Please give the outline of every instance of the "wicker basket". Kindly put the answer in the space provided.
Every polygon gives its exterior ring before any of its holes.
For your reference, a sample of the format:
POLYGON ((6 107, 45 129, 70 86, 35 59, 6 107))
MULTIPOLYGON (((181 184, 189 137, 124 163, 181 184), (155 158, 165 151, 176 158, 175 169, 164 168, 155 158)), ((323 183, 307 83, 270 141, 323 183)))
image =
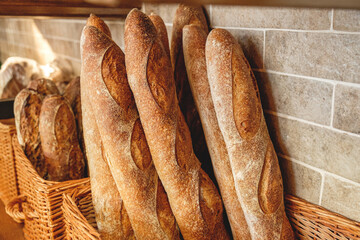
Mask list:
POLYGON ((2 119, 0 122, 0 167, 1 165, 0 172, 0 199, 6 204, 14 197, 18 196, 18 190, 16 178, 15 164, 13 150, 11 142, 12 136, 16 136, 16 130, 15 126, 14 119, 2 119))
MULTIPOLYGON (((324 240, 337 239, 341 240, 343 239, 360 240, 360 223, 356 222, 334 213, 321 207, 307 202, 299 198, 290 195, 286 195, 285 200, 287 214, 296 235, 298 239, 305 240, 309 239, 324 240)), ((67 239, 96 240, 101 240, 100 236, 96 229, 96 225, 94 212, 92 204, 90 184, 88 184, 73 190, 69 193, 64 194, 63 208, 67 239)))
POLYGON ((287 194, 285 198, 286 212, 295 232, 300 239, 353 239, 360 240, 360 223, 349 219, 341 215, 331 212, 328 210, 317 205, 312 204, 301 199, 287 194))
POLYGON ((96 224, 94 211, 92 203, 90 184, 86 185, 86 186, 75 189, 71 192, 64 194, 63 199, 63 206, 64 220, 66 228, 66 233, 67 239, 96 240, 101 240, 100 235, 95 228, 97 228, 96 224))
POLYGON ((65 229, 62 210, 62 197, 63 193, 77 187, 84 185, 89 184, 89 179, 87 178, 77 180, 73 180, 61 182, 47 181, 40 177, 30 162, 26 157, 15 136, 12 140, 14 151, 16 169, 18 176, 19 196, 10 201, 6 206, 6 211, 15 221, 20 222, 24 221, 24 234, 26 239, 63 239, 65 236, 65 229))

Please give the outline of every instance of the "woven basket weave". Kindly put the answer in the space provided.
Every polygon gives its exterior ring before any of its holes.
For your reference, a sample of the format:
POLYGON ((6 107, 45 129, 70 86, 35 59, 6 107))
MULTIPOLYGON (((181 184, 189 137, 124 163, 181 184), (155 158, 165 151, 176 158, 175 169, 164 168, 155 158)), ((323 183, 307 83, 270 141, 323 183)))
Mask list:
POLYGON ((63 193, 72 189, 89 183, 89 178, 61 182, 47 181, 40 177, 30 162, 26 157, 15 136, 12 140, 14 151, 16 169, 18 176, 19 196, 10 201, 6 206, 6 211, 15 221, 20 222, 24 221, 24 235, 26 239, 35 239, 39 240, 44 239, 63 239, 65 236, 65 229, 62 210, 62 197, 63 193))
POLYGON ((341 215, 331 212, 328 210, 317 205, 312 204, 301 199, 290 195, 285 196, 285 202, 287 214, 295 232, 299 237, 301 239, 353 239, 360 240, 360 223, 346 218, 341 215))
MULTIPOLYGON (((319 206, 306 202, 306 201, 291 195, 286 195, 285 200, 287 214, 296 235, 298 239, 305 240, 311 239, 322 240, 339 239, 356 240, 360 240, 360 223, 356 222, 334 213, 319 206)), ((101 240, 100 236, 96 229, 96 224, 91 195, 90 183, 64 194, 63 208, 67 239, 90 240, 101 240)))
POLYGON ((101 240, 100 235, 96 229, 96 224, 94 211, 92 203, 90 184, 86 185, 86 186, 75 189, 69 193, 65 193, 63 197, 63 206, 64 220, 66 228, 66 233, 67 239, 86 240, 101 240))
POLYGON ((0 199, 6 204, 14 197, 18 196, 18 191, 16 177, 15 164, 13 150, 11 140, 12 136, 16 136, 16 130, 15 126, 14 119, 5 119, 0 121, 0 180, 0 199))

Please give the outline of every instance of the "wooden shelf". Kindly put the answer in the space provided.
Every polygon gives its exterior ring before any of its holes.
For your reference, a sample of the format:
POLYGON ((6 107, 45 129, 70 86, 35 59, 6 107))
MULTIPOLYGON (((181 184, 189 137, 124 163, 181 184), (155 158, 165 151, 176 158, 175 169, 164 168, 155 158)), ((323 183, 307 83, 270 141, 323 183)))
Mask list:
POLYGON ((11 0, 2 0, 0 3, 0 15, 5 16, 44 16, 75 17, 81 17, 88 16, 91 12, 101 17, 119 17, 124 16, 133 8, 137 7, 141 7, 141 3, 137 1, 126 1, 123 3, 119 4, 115 7, 106 6, 102 6, 86 2, 82 0, 73 0, 75 1, 67 0, 19 0, 15 1, 11 0))

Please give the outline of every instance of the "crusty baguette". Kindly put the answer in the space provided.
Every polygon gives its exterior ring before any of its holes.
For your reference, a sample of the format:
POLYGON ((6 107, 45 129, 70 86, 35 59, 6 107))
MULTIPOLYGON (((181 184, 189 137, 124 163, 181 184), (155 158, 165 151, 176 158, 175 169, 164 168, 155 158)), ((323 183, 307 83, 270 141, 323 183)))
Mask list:
POLYGON ((282 178, 276 154, 269 136, 262 110, 258 89, 254 75, 244 55, 240 46, 228 31, 220 29, 215 29, 209 34, 206 44, 206 60, 211 93, 217 118, 227 149, 234 178, 237 195, 243 209, 252 239, 293 239, 293 234, 284 210, 282 178))
MULTIPOLYGON (((82 117, 85 144, 89 170, 92 198, 97 226, 103 240, 109 240, 118 239, 120 240, 135 239, 134 233, 126 210, 123 202, 111 173, 106 159, 103 145, 100 134, 87 92, 85 87, 80 87, 81 94, 83 119, 82 117)), ((92 68, 88 61, 89 53, 84 45, 95 45, 92 41, 93 36, 84 35, 84 29, 81 38, 81 55, 82 59, 81 70, 81 86, 85 86, 87 82, 91 80, 92 76, 89 72, 92 68)), ((98 29, 108 36, 111 36, 109 30, 103 21, 94 15, 91 15, 87 22, 87 26, 98 26, 98 29)), ((102 59, 98 58, 97 60, 99 64, 102 59)))
POLYGON ((38 79, 30 81, 27 87, 28 88, 38 92, 40 94, 44 97, 48 95, 55 94, 60 94, 58 89, 56 85, 52 80, 44 78, 38 78, 38 79))
POLYGON ((103 240, 109 240, 118 239, 120 240, 135 239, 129 218, 120 195, 105 158, 105 154, 103 151, 103 147, 99 131, 97 127, 95 118, 91 108, 90 103, 82 88, 81 92, 82 96, 83 122, 84 134, 84 138, 88 163, 91 187, 92 198, 98 230, 103 240))
POLYGON ((65 89, 63 96, 66 98, 69 103, 73 111, 75 117, 77 129, 77 133, 81 149, 84 154, 85 163, 85 167, 87 170, 87 162, 85 145, 83 133, 82 116, 81 106, 80 85, 80 76, 76 77, 69 83, 65 89))
POLYGON ((164 48, 166 53, 170 59, 170 52, 168 36, 166 27, 161 17, 154 13, 150 13, 149 17, 153 23, 157 31, 157 33, 162 42, 164 48))
POLYGON ((71 108, 67 101, 61 95, 52 95, 46 97, 43 102, 39 119, 39 129, 43 153, 45 158, 45 162, 48 174, 47 179, 53 181, 62 181, 82 178, 84 175, 84 161, 83 154, 80 148, 77 135, 75 118, 71 108))
POLYGON ((171 208, 174 214, 184 239, 228 239, 228 235, 224 227, 222 202, 216 188, 205 172, 200 168, 200 163, 194 154, 189 130, 177 102, 171 65, 154 26, 149 18, 141 12, 135 9, 128 14, 125 23, 125 59, 129 83, 133 93, 150 150, 156 169, 168 195, 171 208))
POLYGON ((183 114, 190 131, 193 142, 193 148, 195 154, 202 164, 202 166, 212 179, 213 177, 213 171, 208 150, 207 147, 199 115, 196 109, 194 101, 189 84, 184 61, 182 38, 182 31, 184 26, 192 23, 196 23, 200 25, 207 34, 208 32, 208 27, 204 12, 201 6, 193 6, 180 4, 174 17, 173 24, 171 42, 171 60, 174 72, 174 76, 177 96, 180 108, 183 114))
POLYGON ((196 105, 198 111, 200 116, 213 166, 214 171, 220 190, 231 228, 234 239, 250 239, 250 235, 243 211, 236 194, 233 176, 225 143, 217 121, 214 105, 211 97, 210 88, 207 76, 205 53, 205 48, 207 33, 198 25, 193 24, 187 25, 183 28, 183 50, 187 73, 190 85, 196 105))
POLYGON ((14 109, 15 121, 17 133, 17 137, 20 144, 23 149, 25 154, 41 177, 46 177, 47 171, 41 145, 39 129, 39 118, 42 104, 43 96, 35 91, 30 89, 25 88, 19 92, 15 99, 14 104, 14 109))
POLYGON ((136 239, 179 239, 179 233, 166 196, 156 173, 138 115, 135 103, 127 80, 125 66, 125 56, 117 45, 94 27, 86 27, 82 33, 86 36, 93 36, 92 45, 102 47, 97 49, 91 45, 83 45, 90 57, 82 59, 91 66, 84 77, 89 79, 83 86, 89 98, 103 145, 103 149, 112 174, 123 200, 131 222, 136 239))
POLYGON ((125 57, 122 51, 111 39, 106 37, 102 32, 93 27, 86 27, 83 32, 84 36, 93 36, 91 45, 84 44, 82 49, 87 51, 88 57, 83 59, 92 69, 84 67, 85 77, 89 80, 82 86, 87 94, 93 112, 103 145, 103 151, 113 177, 115 181, 129 216, 135 235, 137 239, 179 239, 179 232, 164 190, 155 170, 137 111, 134 99, 127 80, 125 65, 125 57))

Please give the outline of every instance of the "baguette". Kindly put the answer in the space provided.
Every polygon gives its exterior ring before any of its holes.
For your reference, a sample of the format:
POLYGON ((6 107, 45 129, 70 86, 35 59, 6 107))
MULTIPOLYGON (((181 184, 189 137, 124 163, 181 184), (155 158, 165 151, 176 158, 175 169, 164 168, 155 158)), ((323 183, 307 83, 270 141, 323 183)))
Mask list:
POLYGON ((193 152, 190 133, 180 109, 176 98, 175 87, 170 61, 157 34, 155 27, 147 16, 134 8, 128 15, 125 22, 125 59, 129 83, 132 90, 149 147, 156 169, 167 193, 171 207, 184 239, 228 239, 229 237, 225 229, 222 215, 223 211, 221 199, 215 186, 204 171, 200 168, 200 163, 193 152))
POLYGON ((232 171, 230 164, 229 158, 224 140, 218 124, 210 91, 210 87, 207 76, 205 53, 205 46, 207 34, 199 25, 192 24, 186 25, 183 29, 183 48, 185 63, 191 89, 201 120, 204 131, 207 144, 211 158, 216 179, 218 183, 231 228, 234 239, 251 239, 245 217, 236 193, 232 171))
POLYGON ((86 92, 92 108, 103 145, 103 149, 113 177, 122 198, 137 239, 179 239, 179 232, 164 190, 154 167, 133 97, 127 79, 125 67, 125 57, 120 48, 109 38, 105 38, 102 33, 93 27, 86 27, 83 32, 84 36, 93 36, 92 41, 93 45, 102 46, 97 49, 86 44, 82 47, 90 55, 85 60, 89 63, 95 60, 100 63, 91 64, 91 69, 87 69, 85 77, 89 79, 83 86, 86 92))
POLYGON ((239 45, 228 31, 220 29, 215 29, 209 34, 206 44, 206 60, 211 93, 217 118, 227 149, 234 178, 237 195, 243 209, 248 228, 252 239, 294 239, 292 230, 285 213, 283 197, 283 187, 281 174, 276 154, 269 136, 262 110, 258 89, 254 75, 239 45))
POLYGON ((19 143, 23 149, 25 154, 32 164, 37 172, 41 177, 46 178, 47 172, 44 155, 43 155, 40 138, 39 125, 39 118, 42 104, 43 96, 35 91, 30 89, 25 88, 19 92, 15 99, 14 104, 15 125, 16 125, 17 136, 19 143))
POLYGON ((77 130, 77 133, 81 149, 84 154, 85 164, 87 169, 86 147, 85 149, 85 146, 83 133, 82 116, 81 106, 80 85, 80 77, 75 77, 66 87, 63 95, 64 97, 69 103, 73 111, 75 117, 77 130))
POLYGON ((51 181, 63 181, 82 178, 84 175, 84 164, 85 166, 83 155, 78 142, 75 118, 71 109, 67 101, 61 96, 55 95, 45 97, 42 105, 39 120, 39 130, 43 154, 45 158, 45 162, 48 174, 47 179, 51 181))
POLYGON ((193 6, 180 4, 176 12, 173 23, 171 42, 171 61, 173 68, 176 88, 176 92, 180 108, 183 114, 190 131, 193 144, 194 153, 201 162, 204 169, 210 176, 214 180, 212 167, 209 154, 206 143, 199 115, 196 109, 194 101, 189 84, 184 61, 182 38, 183 27, 188 24, 195 23, 199 25, 208 34, 208 27, 204 12, 201 6, 193 6))
MULTIPOLYGON (((89 71, 93 68, 88 63, 89 53, 83 49, 85 44, 94 45, 92 41, 93 36, 86 36, 83 31, 81 38, 81 54, 82 58, 81 73, 81 93, 83 120, 83 124, 84 138, 89 169, 93 205, 98 229, 102 239, 106 240, 121 239, 135 239, 134 233, 127 212, 109 168, 105 155, 103 144, 101 140, 100 134, 92 108, 88 96, 85 85, 92 77, 89 71)), ((91 15, 86 23, 88 27, 98 26, 98 29, 108 36, 111 36, 109 29, 102 20, 94 15, 91 15)), ((100 57, 96 60, 100 62, 100 57)))
POLYGON ((149 16, 157 31, 157 33, 162 42, 164 48, 166 53, 170 59, 170 52, 168 36, 166 27, 161 17, 153 13, 152 12, 149 16))

